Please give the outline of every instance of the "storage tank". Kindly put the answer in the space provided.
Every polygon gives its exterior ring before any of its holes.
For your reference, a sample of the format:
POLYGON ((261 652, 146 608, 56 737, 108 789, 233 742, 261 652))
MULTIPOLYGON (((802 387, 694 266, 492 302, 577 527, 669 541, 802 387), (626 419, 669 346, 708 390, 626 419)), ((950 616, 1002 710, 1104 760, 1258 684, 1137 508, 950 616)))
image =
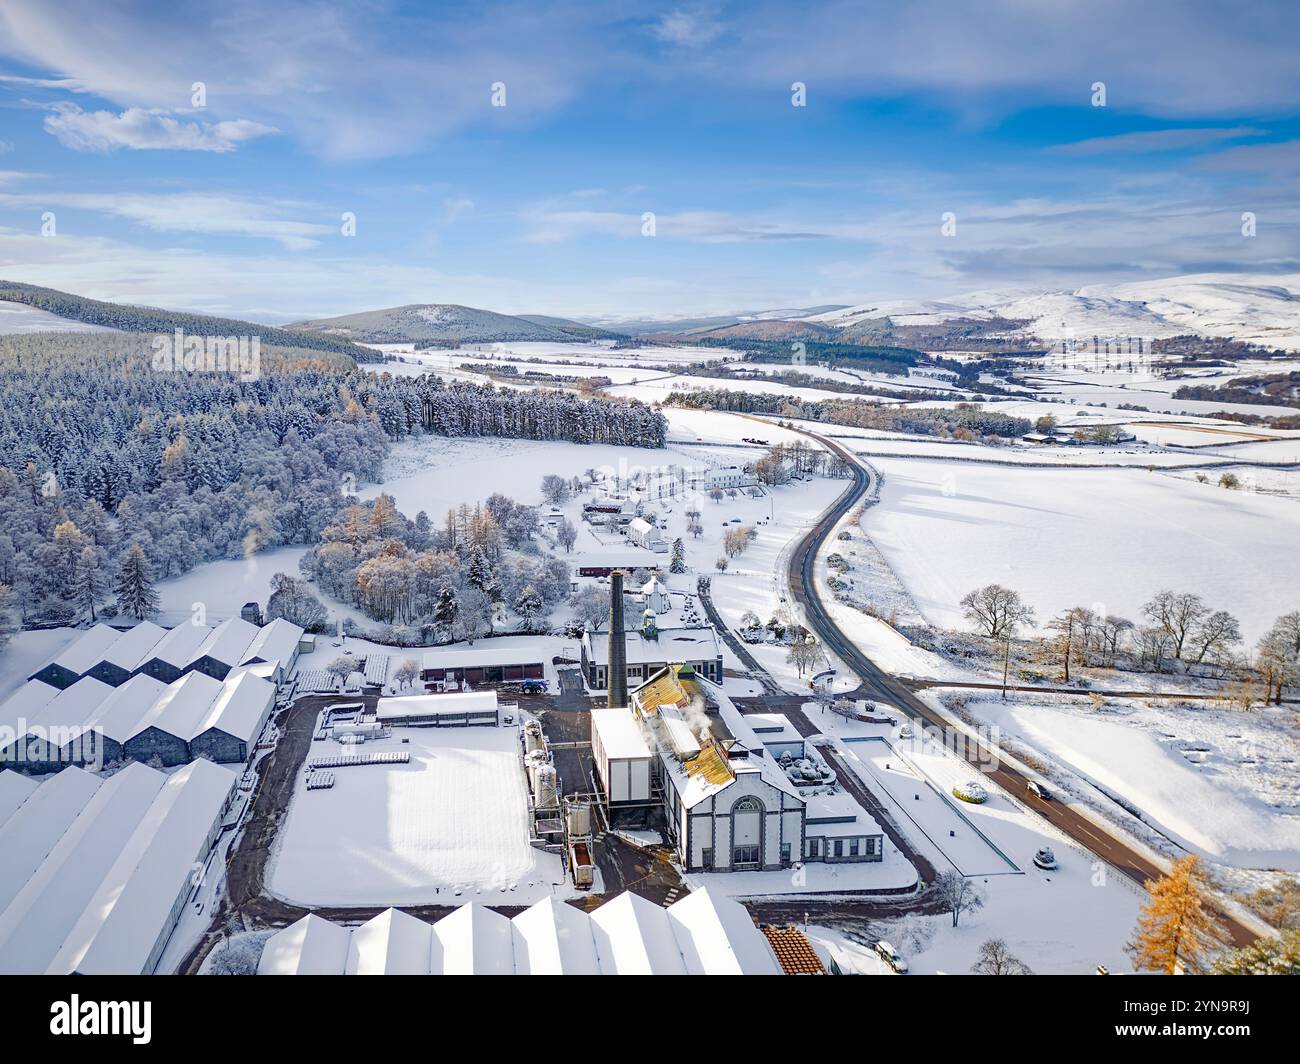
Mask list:
POLYGON ((526 725, 524 735, 526 753, 530 753, 543 748, 544 743, 541 726, 537 721, 529 720, 526 725))
POLYGON ((556 808, 558 804, 557 785, 557 777, 555 768, 549 764, 542 764, 537 769, 535 779, 535 801, 537 809, 547 809, 556 808))
POLYGON ((577 801, 569 803, 567 810, 567 826, 570 835, 580 837, 590 834, 591 828, 591 820, 590 805, 586 802, 577 801))

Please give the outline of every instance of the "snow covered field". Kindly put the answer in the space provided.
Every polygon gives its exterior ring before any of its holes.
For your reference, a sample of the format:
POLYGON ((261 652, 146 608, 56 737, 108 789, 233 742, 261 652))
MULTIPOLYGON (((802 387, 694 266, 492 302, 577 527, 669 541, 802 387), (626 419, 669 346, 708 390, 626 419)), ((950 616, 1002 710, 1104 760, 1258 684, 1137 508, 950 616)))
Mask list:
POLYGON ((88 324, 61 317, 23 303, 0 301, 0 335, 7 335, 46 332, 91 332, 116 331, 105 327, 88 324))
POLYGON ((245 559, 216 561, 203 564, 178 577, 159 582, 160 614, 154 619, 165 626, 173 626, 190 619, 196 606, 201 606, 206 613, 206 624, 239 616, 244 603, 255 601, 264 609, 270 594, 270 579, 275 573, 282 572, 295 577, 300 576, 298 565, 307 547, 283 547, 251 555, 245 559))
POLYGON ((41 668, 60 651, 83 633, 74 628, 60 628, 16 633, 0 653, 0 701, 24 684, 30 675, 41 668))
POLYGON ((1085 781, 1141 810, 1145 821, 1179 845, 1195 851, 1211 861, 1240 868, 1300 871, 1300 809, 1292 787, 1300 748, 1271 710, 1262 717, 1211 707, 1174 709, 1130 705, 1101 714, 1071 699, 1054 703, 1017 698, 1008 703, 988 699, 968 703, 967 710, 1063 763, 1085 781))
POLYGON ((332 789, 307 792, 305 771, 299 778, 285 823, 279 833, 269 879, 270 892, 293 902, 314 905, 394 905, 482 900, 490 904, 529 904, 554 893, 569 896, 560 858, 529 846, 527 783, 519 761, 518 728, 397 728, 391 738, 347 748, 328 740, 313 743, 308 759, 346 752, 409 751, 410 764, 332 768, 336 781, 332 789))
POLYGON ((1283 578, 1294 569, 1295 545, 1300 539, 1300 509, 1289 499, 1226 489, 1137 470, 1017 470, 977 465, 879 458, 872 461, 884 474, 881 504, 867 511, 862 524, 909 589, 929 621, 945 627, 964 627, 959 601, 971 589, 994 581, 1016 589, 1038 610, 1040 622, 1073 605, 1103 603, 1107 612, 1139 619, 1141 604, 1164 587, 1201 593, 1211 605, 1236 614, 1248 643, 1260 637, 1276 616, 1295 608, 1293 582, 1283 578))

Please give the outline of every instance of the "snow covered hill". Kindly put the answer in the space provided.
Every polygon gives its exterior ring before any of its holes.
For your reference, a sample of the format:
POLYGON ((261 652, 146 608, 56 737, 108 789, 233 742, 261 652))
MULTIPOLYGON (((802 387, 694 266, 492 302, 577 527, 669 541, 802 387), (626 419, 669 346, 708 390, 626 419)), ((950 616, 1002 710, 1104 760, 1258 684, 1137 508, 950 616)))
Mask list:
POLYGON ((97 325, 71 320, 25 304, 8 301, 0 301, 0 335, 8 335, 44 332, 82 332, 113 331, 97 325))
POLYGON ((1071 291, 1011 289, 974 292, 939 300, 882 300, 811 316, 806 321, 847 330, 868 321, 886 319, 895 326, 938 325, 955 319, 1024 321, 1016 332, 1045 339, 1139 336, 1153 338, 1191 334, 1248 341, 1277 347, 1300 349, 1300 275, 1247 275, 1203 274, 1133 282, 1090 285, 1071 291))
POLYGON ((571 341, 574 337, 560 325, 454 304, 414 304, 296 323, 287 327, 295 331, 330 334, 365 343, 396 343, 447 340, 467 342, 571 341))

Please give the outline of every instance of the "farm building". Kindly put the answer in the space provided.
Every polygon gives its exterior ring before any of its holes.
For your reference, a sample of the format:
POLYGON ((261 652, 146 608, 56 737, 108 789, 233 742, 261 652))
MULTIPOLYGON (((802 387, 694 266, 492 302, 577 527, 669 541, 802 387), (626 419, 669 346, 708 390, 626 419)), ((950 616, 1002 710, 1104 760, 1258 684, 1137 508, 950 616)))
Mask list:
POLYGON ((654 524, 644 518, 638 517, 630 522, 627 527, 628 540, 633 544, 641 548, 660 554, 668 553, 669 548, 659 528, 654 524))
POLYGON ((100 661, 111 646, 120 637, 121 632, 101 623, 93 626, 62 650, 48 663, 30 677, 61 689, 69 687, 100 661))
POLYGON ((641 587, 641 599, 646 609, 657 615, 661 615, 668 612, 672 606, 667 589, 657 577, 653 577, 641 587))
POLYGON ((83 675, 92 677, 112 686, 117 686, 125 682, 133 675, 141 661, 145 659, 166 633, 165 629, 149 621, 144 621, 121 634, 104 652, 98 661, 85 671, 83 675))
POLYGON ((421 678, 426 684, 441 685, 447 688, 457 687, 464 683, 475 684, 513 682, 529 679, 545 679, 546 665, 542 645, 534 640, 488 640, 483 646, 457 650, 427 650, 422 657, 421 678))
POLYGON ((388 697, 381 697, 377 704, 377 719, 381 724, 432 727, 496 726, 500 723, 497 696, 494 690, 388 697))
MULTIPOLYGON (((723 663, 721 644, 712 625, 688 627, 653 629, 653 635, 641 630, 626 633, 626 658, 628 687, 637 686, 670 664, 690 664, 697 674, 716 683, 722 683, 723 663)), ((605 690, 608 686, 609 632, 589 631, 584 633, 581 648, 582 670, 588 686, 593 690, 605 690)))
POLYGON ((651 797, 650 785, 653 755, 636 719, 625 707, 592 709, 590 713, 593 756, 598 774, 604 784, 607 803, 612 807, 648 804, 651 797))
POLYGON ((170 683, 181 677, 199 649, 212 633, 212 627, 186 622, 168 631, 137 665, 135 671, 152 677, 164 683, 170 683))
POLYGON ((26 732, 28 723, 37 720, 44 709, 60 692, 60 688, 39 680, 29 680, 0 704, 0 764, 15 764, 17 760, 17 740, 26 732))
POLYGON ((590 913, 548 897, 511 919, 472 901, 431 925, 392 908, 351 931, 310 914, 271 937, 265 945, 258 974, 607 975, 626 974, 723 975, 780 975, 782 970, 768 942, 739 903, 704 889, 679 900, 666 909, 628 892, 590 913))
POLYGON ((652 572, 659 572, 663 563, 662 557, 650 551, 640 550, 621 550, 590 554, 579 554, 574 557, 572 564, 578 576, 589 577, 608 577, 616 570, 634 571, 643 569, 652 572))
POLYGON ((240 618, 232 618, 218 624, 192 655, 186 666, 186 671, 198 671, 219 680, 224 679, 232 669, 241 663, 260 631, 257 627, 240 618))
POLYGON ((49 849, 12 897, 0 906, 0 974, 152 974, 193 887, 193 870, 207 861, 238 777, 231 771, 201 760, 169 776, 137 763, 99 782, 93 790, 79 783, 82 778, 96 779, 73 767, 45 780, 32 797, 49 787, 61 800, 47 803, 49 849), (86 796, 76 815, 60 829, 75 791, 86 796))

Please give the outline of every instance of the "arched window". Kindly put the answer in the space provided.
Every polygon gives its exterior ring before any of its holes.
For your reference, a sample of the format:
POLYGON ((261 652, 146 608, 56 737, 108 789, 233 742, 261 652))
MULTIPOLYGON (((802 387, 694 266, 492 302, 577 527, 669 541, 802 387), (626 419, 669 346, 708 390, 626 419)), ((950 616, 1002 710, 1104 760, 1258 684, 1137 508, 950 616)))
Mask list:
POLYGON ((743 796, 732 805, 731 816, 732 870, 758 869, 762 867, 765 810, 762 802, 754 796, 743 796))

